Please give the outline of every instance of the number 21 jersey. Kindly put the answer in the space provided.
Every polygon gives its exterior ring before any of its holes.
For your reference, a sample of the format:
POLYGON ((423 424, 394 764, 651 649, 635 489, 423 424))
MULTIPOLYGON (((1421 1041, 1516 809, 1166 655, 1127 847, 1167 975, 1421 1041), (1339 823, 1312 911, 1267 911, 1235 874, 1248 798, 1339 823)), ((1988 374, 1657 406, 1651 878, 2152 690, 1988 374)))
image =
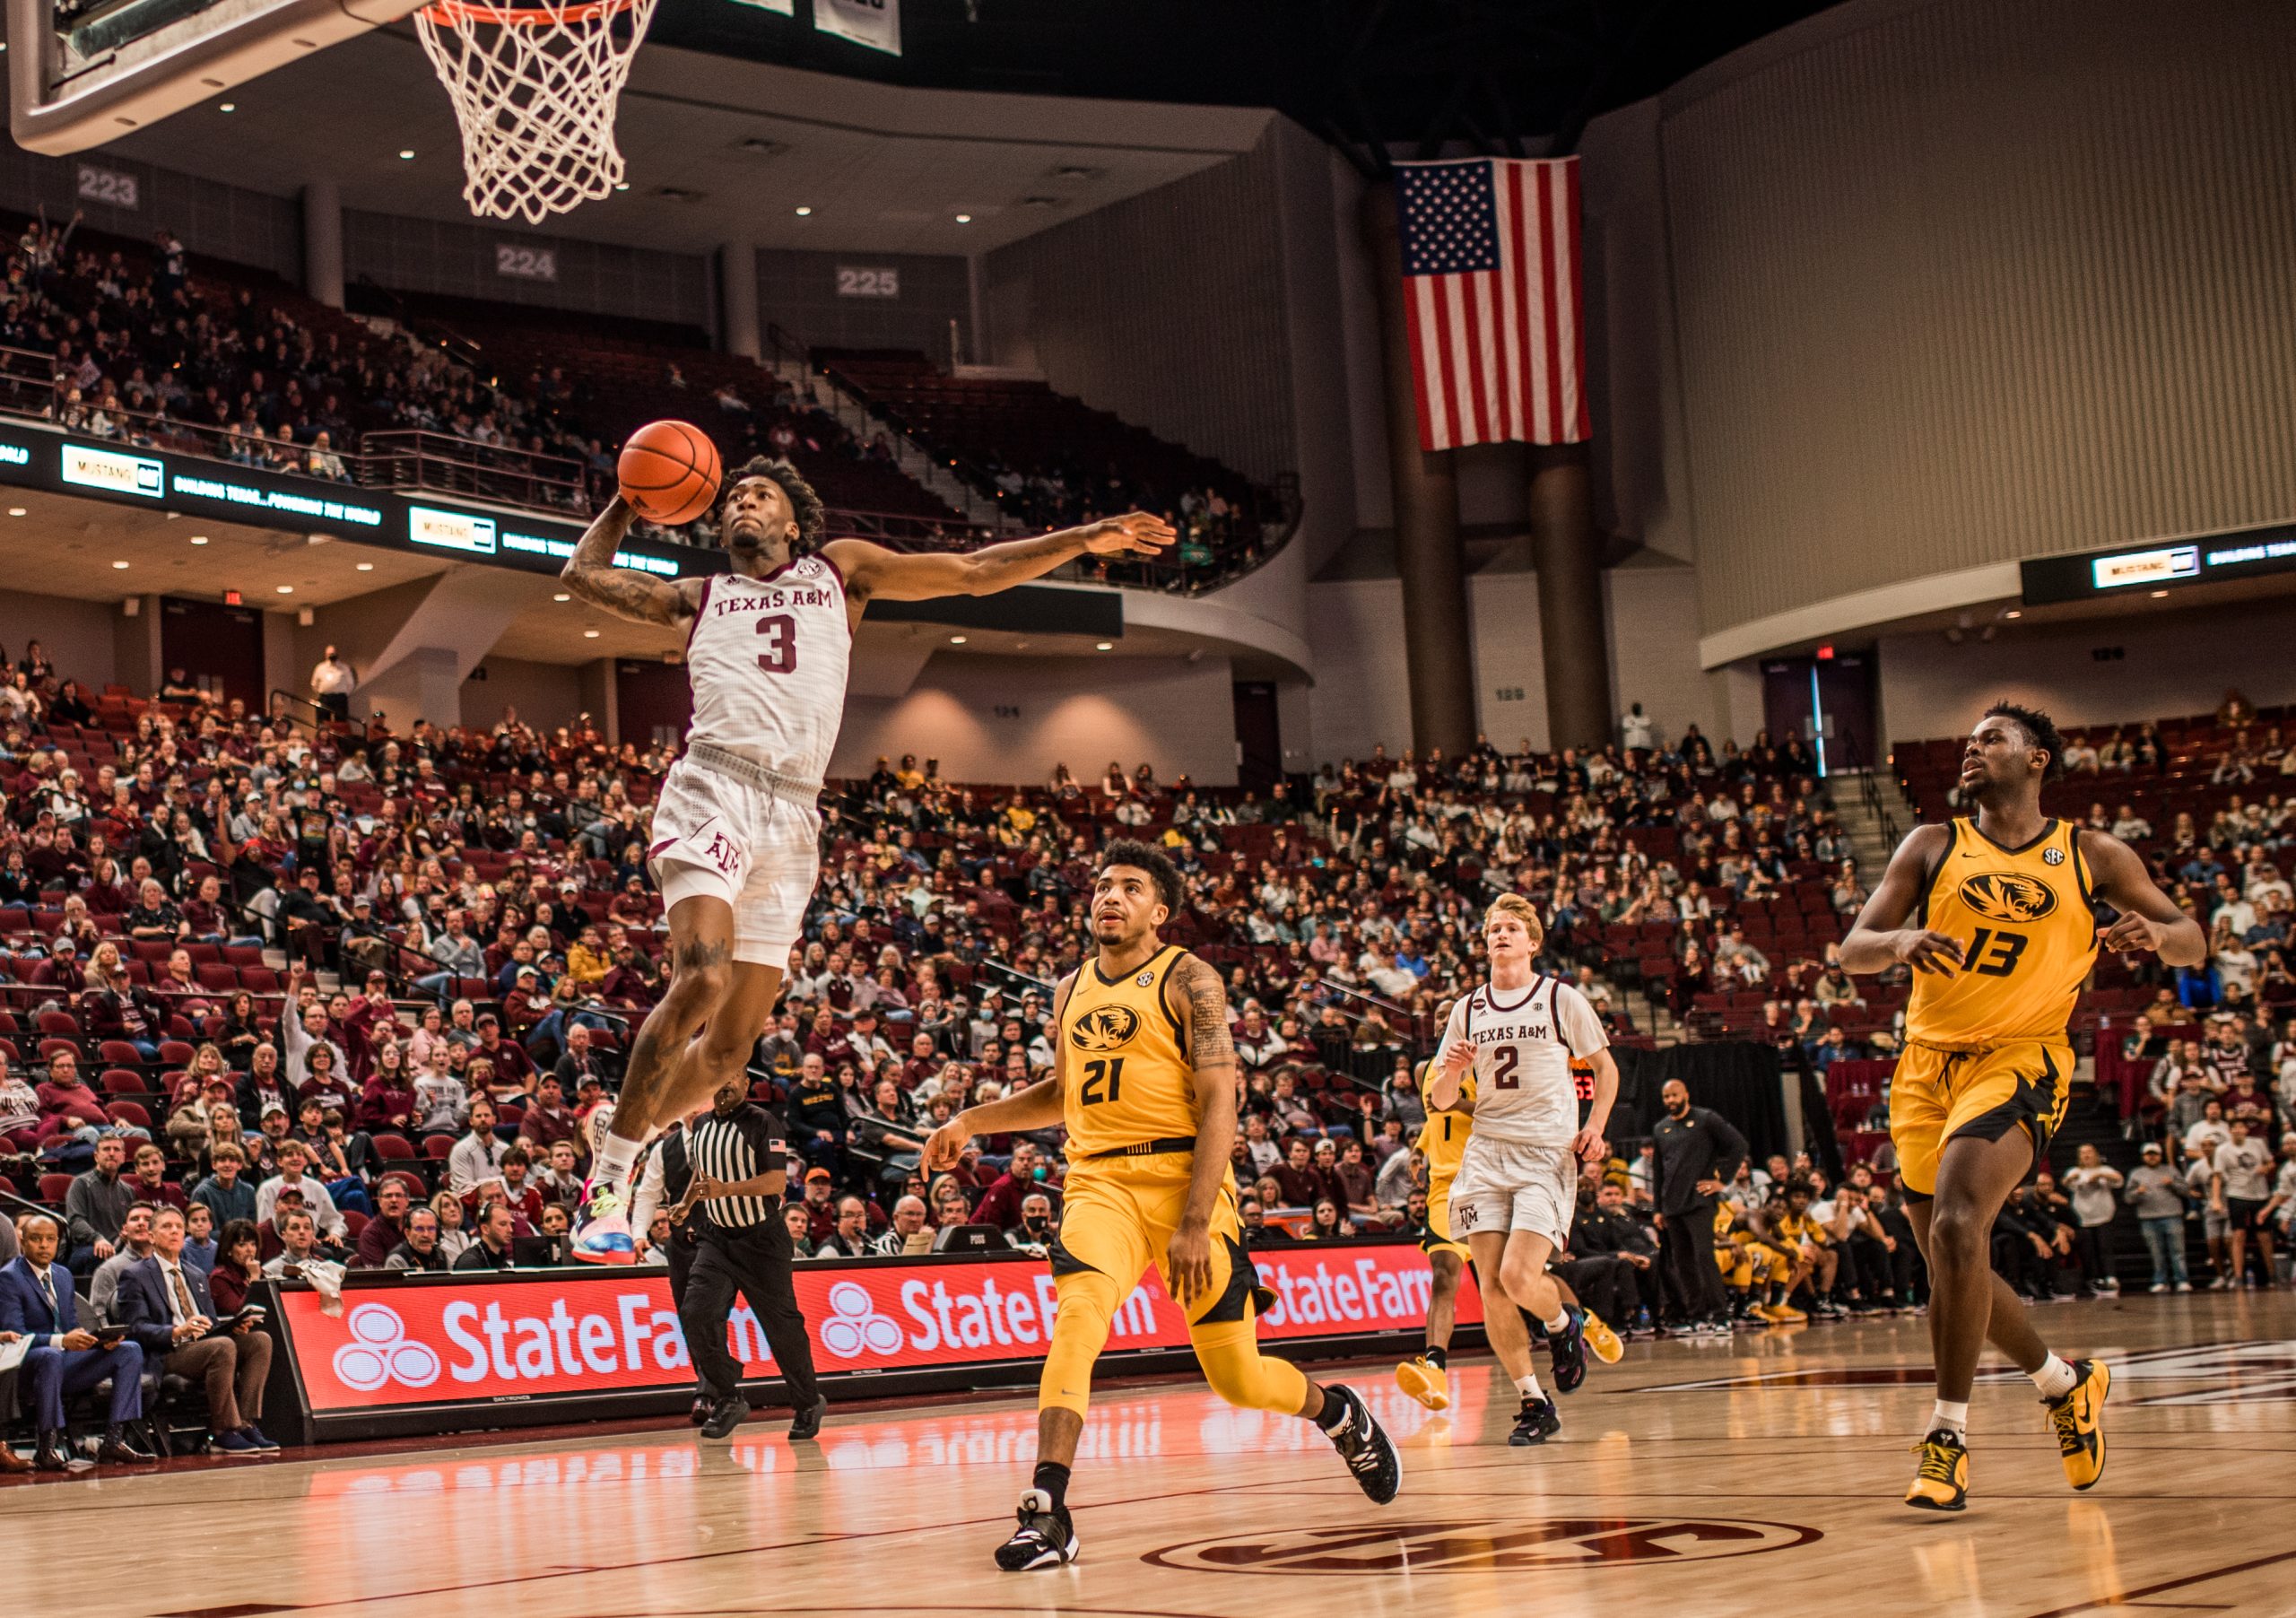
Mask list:
POLYGON ((841 721, 849 667, 851 633, 843 580, 838 568, 819 553, 797 557, 769 575, 754 578, 729 573, 706 578, 685 653, 694 702, 689 742, 707 741, 800 781, 820 781, 827 771, 841 721))

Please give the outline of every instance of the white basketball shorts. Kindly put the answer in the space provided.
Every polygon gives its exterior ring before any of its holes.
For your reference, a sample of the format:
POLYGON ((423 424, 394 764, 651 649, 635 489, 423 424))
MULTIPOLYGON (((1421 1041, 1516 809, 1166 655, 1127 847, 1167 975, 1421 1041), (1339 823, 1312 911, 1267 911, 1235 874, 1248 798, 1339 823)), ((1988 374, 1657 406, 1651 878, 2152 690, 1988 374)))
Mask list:
POLYGON ((1549 1146, 1501 1140, 1477 1134, 1470 1136, 1450 1193, 1449 1221, 1452 1240, 1464 1242, 1478 1233, 1523 1230, 1548 1238, 1559 1250, 1566 1245, 1576 1206, 1578 1164, 1568 1144, 1549 1146))
POLYGON ((688 757, 672 764, 654 811, 648 857, 651 870, 668 909, 687 897, 705 894, 728 902, 735 915, 734 960, 786 969, 790 951, 802 935, 804 918, 819 874, 819 813, 758 786, 699 765, 688 757))

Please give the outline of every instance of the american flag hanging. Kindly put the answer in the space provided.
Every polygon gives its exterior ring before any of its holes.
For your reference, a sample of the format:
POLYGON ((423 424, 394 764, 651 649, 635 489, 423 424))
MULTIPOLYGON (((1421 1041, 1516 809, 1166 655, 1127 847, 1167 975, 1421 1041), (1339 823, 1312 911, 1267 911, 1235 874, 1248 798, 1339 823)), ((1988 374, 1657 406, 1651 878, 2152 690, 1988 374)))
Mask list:
POLYGON ((1397 196, 1405 289, 1422 446, 1430 451, 1493 441, 1577 442, 1591 437, 1586 402, 1580 297, 1580 226, 1578 159, 1536 161, 1485 159, 1397 164, 1397 196))

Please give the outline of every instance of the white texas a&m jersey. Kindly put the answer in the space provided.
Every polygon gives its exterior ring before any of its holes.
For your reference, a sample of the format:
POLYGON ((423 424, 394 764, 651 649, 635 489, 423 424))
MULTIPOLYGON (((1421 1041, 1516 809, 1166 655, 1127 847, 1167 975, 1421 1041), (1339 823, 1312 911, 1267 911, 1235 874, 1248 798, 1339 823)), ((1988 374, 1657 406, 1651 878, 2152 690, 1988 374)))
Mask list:
POLYGON ((1465 1040, 1474 1046, 1476 1095, 1472 1121, 1475 1138, 1547 1145, 1565 1145, 1579 1128, 1577 1093, 1569 1064, 1605 1048, 1608 1042, 1598 1014, 1578 988, 1539 974, 1527 988, 1503 994, 1488 982, 1454 1004, 1436 1058, 1439 1066, 1453 1043, 1465 1040))
POLYGON ((706 578, 686 651, 694 703, 688 741, 714 743, 796 780, 819 781, 826 771, 839 729, 848 682, 851 638, 845 589, 839 570, 823 556, 801 555, 770 575, 754 579, 730 573, 706 578))

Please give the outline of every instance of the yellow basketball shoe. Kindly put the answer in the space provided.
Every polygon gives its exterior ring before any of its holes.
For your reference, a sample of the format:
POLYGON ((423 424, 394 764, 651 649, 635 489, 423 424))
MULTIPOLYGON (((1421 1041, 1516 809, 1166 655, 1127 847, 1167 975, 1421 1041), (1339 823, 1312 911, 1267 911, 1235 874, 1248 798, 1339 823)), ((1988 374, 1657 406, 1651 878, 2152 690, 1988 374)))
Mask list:
POLYGON ((1940 1428, 1912 1447, 1919 1460, 1917 1476, 1905 1499, 1908 1506, 1928 1510, 1958 1512, 1965 1509, 1968 1457, 1965 1441, 1949 1430, 1940 1428))
POLYGON ((2072 1389, 2061 1398, 2043 1401, 2058 1443, 2064 1469, 2070 1483, 2077 1492, 2089 1490, 2101 1478, 2106 1466, 2107 1448, 2101 1427, 2101 1414, 2112 1382, 2108 1366, 2090 1359, 2073 1361, 2076 1380, 2072 1389))
POLYGON ((1439 1412, 1448 1409, 1450 1403, 1446 1370, 1429 1361, 1422 1354, 1398 1365, 1396 1370, 1396 1381, 1405 1393, 1430 1409, 1439 1412))
POLYGON ((1596 1358, 1606 1364, 1616 1364, 1623 1356, 1623 1344, 1616 1331, 1588 1309, 1583 1315, 1582 1328, 1585 1344, 1596 1358))

